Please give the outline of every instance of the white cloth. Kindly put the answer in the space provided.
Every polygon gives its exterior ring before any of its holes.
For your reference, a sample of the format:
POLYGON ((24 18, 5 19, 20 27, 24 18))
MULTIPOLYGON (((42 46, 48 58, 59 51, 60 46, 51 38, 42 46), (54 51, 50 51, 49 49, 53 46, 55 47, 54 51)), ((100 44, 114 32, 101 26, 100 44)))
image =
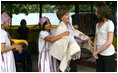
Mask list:
POLYGON ((74 32, 75 32, 75 36, 77 39, 78 37, 80 41, 78 41, 75 39, 78 43, 81 48, 85 48, 88 49, 92 54, 93 50, 93 43, 89 37, 83 33, 78 30, 75 29, 74 32), (86 42, 82 42, 83 40, 87 40, 85 39, 89 40, 86 42), (81 42, 81 40, 82 40, 82 41, 81 42))
POLYGON ((39 72, 58 72, 59 70, 58 66, 57 68, 58 65, 56 59, 53 58, 49 53, 51 43, 44 40, 45 37, 49 36, 50 37, 49 33, 46 31, 41 31, 39 35, 38 44, 39 55, 38 64, 39 72))
MULTIPOLYGON (((67 68, 70 60, 73 59, 79 59, 80 57, 81 50, 79 46, 75 40, 74 37, 68 36, 63 36, 62 38, 58 40, 53 43, 52 42, 51 51, 50 52, 53 57, 61 61, 60 66, 59 67, 61 71, 65 71, 67 68)), ((55 36, 60 34, 66 31, 68 31, 68 30, 65 23, 63 22, 61 22, 57 29, 55 33, 55 36)), ((74 34, 77 38, 78 36, 81 40, 85 40, 89 37, 83 34, 83 33, 79 31, 74 29, 72 25, 70 23, 70 27, 71 25, 73 32, 74 30, 74 34)), ((89 47, 89 51, 90 49, 92 52, 92 47, 90 47, 89 43, 85 44, 87 43, 83 44, 85 48, 86 47, 89 47)))
MULTIPOLYGON (((1 72, 16 72, 15 61, 14 60, 14 56, 12 50, 5 52, 1 54, 1 72)), ((1 43, 5 43, 5 47, 7 47, 11 46, 10 41, 8 37, 8 35, 6 31, 1 29, 1 43)))
MULTIPOLYGON (((114 23, 110 20, 109 20, 105 22, 99 30, 98 27, 99 23, 97 23, 96 28, 97 39, 96 43, 97 47, 97 50, 101 48, 107 41, 108 37, 108 32, 114 32, 114 23)), ((102 55, 106 56, 113 55, 115 52, 114 46, 111 44, 108 48, 101 52, 99 53, 102 55)))

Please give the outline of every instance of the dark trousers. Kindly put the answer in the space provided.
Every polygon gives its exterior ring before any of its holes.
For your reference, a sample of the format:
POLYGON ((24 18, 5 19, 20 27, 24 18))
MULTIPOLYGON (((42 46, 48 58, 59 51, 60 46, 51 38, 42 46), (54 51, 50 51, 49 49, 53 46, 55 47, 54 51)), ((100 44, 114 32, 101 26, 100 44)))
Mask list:
POLYGON ((23 45, 22 49, 23 47, 23 49, 21 53, 20 53, 17 51, 14 52, 15 61, 16 65, 16 71, 19 72, 23 72, 21 71, 26 72, 32 72, 32 61, 31 52, 28 51, 28 47, 25 45, 23 45))
POLYGON ((70 68, 70 72, 77 72, 77 60, 71 60, 69 65, 71 69, 70 68))
POLYGON ((98 55, 98 59, 96 61, 96 72, 115 72, 115 55, 114 54, 110 56, 103 56, 99 54, 98 55))
MULTIPOLYGON (((61 61, 57 59, 56 59, 58 63, 59 66, 61 62, 61 61)), ((60 68, 59 71, 60 72, 61 72, 60 68)))
MULTIPOLYGON (((70 68, 70 72, 77 72, 77 60, 71 60, 69 65, 71 69, 70 68)), ((62 61, 57 60, 60 66, 60 62, 62 61)), ((60 71, 61 73, 61 70, 60 71)))

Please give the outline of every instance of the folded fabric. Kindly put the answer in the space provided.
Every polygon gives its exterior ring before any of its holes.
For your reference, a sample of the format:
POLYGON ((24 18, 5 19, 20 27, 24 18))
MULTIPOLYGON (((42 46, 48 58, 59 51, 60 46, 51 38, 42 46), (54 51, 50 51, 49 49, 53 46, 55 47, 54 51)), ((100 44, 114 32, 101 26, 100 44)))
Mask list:
POLYGON ((27 40, 15 39, 11 39, 9 40, 15 44, 26 44, 28 47, 28 43, 27 40))
MULTIPOLYGON (((69 63, 71 59, 76 60, 74 59, 79 59, 80 57, 81 51, 80 47, 76 41, 75 41, 74 37, 68 36, 63 36, 62 38, 53 43, 52 42, 50 53, 53 57, 61 61, 60 66, 59 67, 62 72, 66 71, 68 69, 69 71, 69 63)), ((87 42, 88 44, 85 44, 85 46, 83 46, 89 48, 90 52, 92 48, 90 49, 91 42, 89 46, 89 44, 88 42, 89 42, 90 42, 89 37, 85 35, 81 32, 74 29, 72 25, 70 26, 72 27, 74 31, 74 35, 80 39, 83 40, 87 40, 89 41, 87 42)), ((66 31, 68 31, 68 30, 64 22, 61 22, 57 29, 55 33, 55 36, 60 34, 66 31)))

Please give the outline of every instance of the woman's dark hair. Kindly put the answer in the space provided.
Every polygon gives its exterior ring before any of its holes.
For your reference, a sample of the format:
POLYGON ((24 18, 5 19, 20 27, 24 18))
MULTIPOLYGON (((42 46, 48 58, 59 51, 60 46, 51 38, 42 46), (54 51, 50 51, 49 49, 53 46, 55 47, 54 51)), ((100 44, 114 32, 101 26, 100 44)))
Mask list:
POLYGON ((21 27, 23 25, 26 25, 26 20, 24 19, 22 19, 20 23, 21 27))
POLYGON ((98 16, 99 14, 98 22, 102 22, 100 21, 104 22, 103 17, 105 17, 105 18, 113 21, 113 19, 110 8, 108 8, 110 7, 105 4, 101 3, 101 4, 96 5, 96 7, 98 10, 98 16))
POLYGON ((45 26, 47 23, 47 22, 46 20, 42 27, 42 30, 45 30, 45 26))

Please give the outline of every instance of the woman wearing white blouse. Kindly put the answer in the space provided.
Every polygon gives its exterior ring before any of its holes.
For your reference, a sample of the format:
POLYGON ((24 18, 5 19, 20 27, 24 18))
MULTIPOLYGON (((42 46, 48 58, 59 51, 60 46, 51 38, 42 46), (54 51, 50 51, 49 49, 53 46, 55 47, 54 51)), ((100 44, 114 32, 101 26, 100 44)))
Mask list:
POLYGON ((96 7, 96 15, 98 19, 98 22, 96 26, 96 32, 94 42, 93 56, 95 57, 96 61, 96 71, 99 72, 114 72, 115 70, 115 55, 114 57, 115 50, 113 45, 112 45, 114 30, 114 22, 113 24, 112 19, 111 12, 108 6, 104 4, 98 4, 96 7))

